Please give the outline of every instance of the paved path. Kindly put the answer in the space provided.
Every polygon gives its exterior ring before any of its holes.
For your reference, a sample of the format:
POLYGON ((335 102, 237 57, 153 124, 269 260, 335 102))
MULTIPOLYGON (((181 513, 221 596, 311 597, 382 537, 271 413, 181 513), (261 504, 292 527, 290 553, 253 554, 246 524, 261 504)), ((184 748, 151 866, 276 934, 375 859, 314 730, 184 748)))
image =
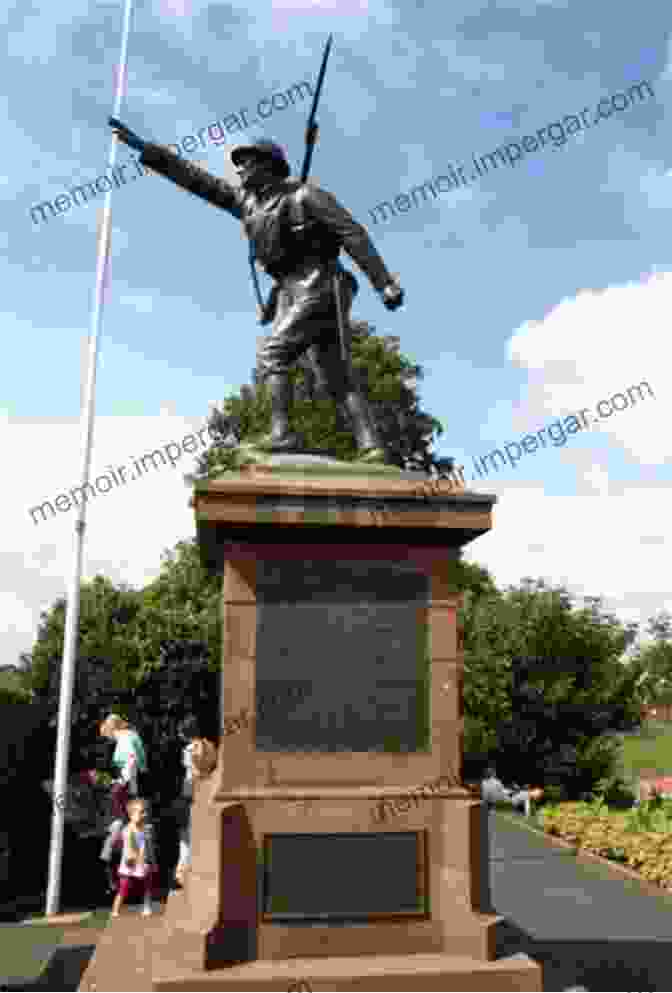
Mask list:
POLYGON ((496 911, 508 919, 500 938, 500 955, 521 949, 544 965, 544 990, 559 991, 578 987, 593 991, 672 991, 672 895, 647 893, 636 883, 597 863, 578 863, 574 856, 518 824, 513 825, 502 816, 490 817, 491 898, 496 911))

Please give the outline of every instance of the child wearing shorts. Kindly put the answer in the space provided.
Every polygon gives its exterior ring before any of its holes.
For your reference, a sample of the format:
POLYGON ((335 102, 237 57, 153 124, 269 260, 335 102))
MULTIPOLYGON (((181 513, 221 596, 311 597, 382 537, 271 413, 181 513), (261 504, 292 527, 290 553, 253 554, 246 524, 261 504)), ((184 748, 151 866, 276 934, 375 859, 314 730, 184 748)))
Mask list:
POLYGON ((133 799, 128 802, 127 809, 130 822, 122 831, 123 851, 118 873, 119 877, 119 888, 112 907, 112 917, 118 917, 121 906, 135 892, 143 897, 143 916, 152 915, 152 897, 157 897, 157 870, 149 856, 146 833, 145 816, 146 811, 144 801, 140 799, 133 799))

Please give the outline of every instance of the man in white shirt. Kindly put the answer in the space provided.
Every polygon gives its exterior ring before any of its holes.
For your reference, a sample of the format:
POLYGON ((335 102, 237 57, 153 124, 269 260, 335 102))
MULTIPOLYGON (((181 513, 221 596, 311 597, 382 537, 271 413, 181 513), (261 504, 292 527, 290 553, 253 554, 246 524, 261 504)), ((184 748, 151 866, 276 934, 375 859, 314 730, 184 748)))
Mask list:
POLYGON ((497 777, 495 769, 491 767, 486 769, 484 778, 481 785, 481 793, 483 801, 489 806, 499 802, 511 805, 514 810, 523 809, 526 817, 531 816, 531 800, 537 791, 523 790, 516 791, 507 789, 497 777))

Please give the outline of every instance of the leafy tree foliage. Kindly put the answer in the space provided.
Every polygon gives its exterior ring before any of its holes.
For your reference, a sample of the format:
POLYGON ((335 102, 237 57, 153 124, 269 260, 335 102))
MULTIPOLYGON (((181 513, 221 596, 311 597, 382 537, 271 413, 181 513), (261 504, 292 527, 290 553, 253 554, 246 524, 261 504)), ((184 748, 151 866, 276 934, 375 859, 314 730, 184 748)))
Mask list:
POLYGON ((53 770, 53 734, 48 727, 46 710, 33 702, 28 703, 13 697, 9 700, 0 696, 0 920, 14 920, 30 911, 43 909, 45 900, 39 898, 45 889, 50 825, 50 803, 40 784, 53 770))
MULTIPOLYGON (((88 767, 109 768, 111 745, 98 737, 98 722, 109 712, 121 713, 139 729, 147 748, 158 802, 164 807, 175 793, 180 775, 180 745, 176 736, 177 723, 190 711, 199 714, 210 734, 217 734, 220 633, 218 622, 219 580, 203 570, 195 543, 184 541, 164 557, 160 576, 141 591, 115 587, 110 581, 100 576, 82 585, 79 636, 71 719, 71 772, 88 767)), ((61 597, 42 617, 32 658, 31 679, 36 701, 47 704, 53 726, 57 722, 66 601, 61 597)))
MULTIPOLYGON (((134 689, 145 676, 161 666, 161 657, 175 642, 203 641, 214 658, 218 658, 219 632, 217 621, 219 581, 202 567, 195 542, 181 541, 172 552, 164 553, 160 575, 140 592, 123 586, 118 589, 105 577, 99 576, 81 586, 78 652, 78 670, 84 660, 95 670, 102 667, 105 673, 98 678, 87 673, 85 680, 87 692, 118 694, 134 689)), ((62 653, 65 618, 65 598, 61 598, 42 616, 35 645, 30 660, 32 689, 41 694, 59 678, 58 664, 62 653)), ((75 698, 79 706, 87 694, 79 694, 75 686, 75 698)))
POLYGON ((8 665, 4 666, 0 666, 0 703, 29 702, 31 697, 29 684, 25 672, 25 663, 22 663, 21 668, 8 665))
MULTIPOLYGON (((165 555, 159 576, 140 591, 118 587, 102 576, 81 585, 79 633, 72 707, 69 769, 71 776, 86 768, 111 769, 112 744, 98 736, 98 722, 110 711, 126 716, 142 735, 150 765, 151 799, 157 812, 157 830, 165 884, 177 856, 177 825, 172 814, 183 771, 176 725, 190 712, 198 715, 208 736, 217 738, 219 725, 219 694, 220 636, 218 613, 220 580, 204 571, 194 542, 183 541, 165 555)), ((65 598, 61 598, 42 616, 32 656, 24 656, 24 667, 29 673, 35 706, 41 706, 52 731, 45 768, 39 772, 42 779, 53 776, 65 619, 65 598)), ((92 853, 93 865, 97 865, 97 853, 92 853)))
MULTIPOLYGON (((444 430, 439 421, 422 410, 415 387, 424 375, 421 367, 399 352, 397 338, 377 336, 366 322, 352 322, 352 363, 354 372, 369 399, 372 411, 392 463, 402 468, 423 470, 434 475, 447 475, 454 460, 438 458, 431 450, 435 435, 440 436, 444 430)), ((238 396, 232 395, 225 400, 221 410, 214 408, 208 426, 218 441, 198 460, 196 478, 203 478, 237 467, 237 456, 233 449, 225 446, 235 444, 236 440, 251 441, 270 430, 270 400, 267 390, 253 371, 253 384, 243 387, 238 396)), ((349 430, 307 361, 303 360, 291 373, 294 395, 291 417, 293 429, 302 434, 308 447, 326 450, 338 458, 351 462, 358 454, 349 430)))
POLYGON ((496 760, 499 775, 512 781, 562 784, 570 796, 589 791, 596 781, 612 773, 619 744, 603 736, 604 731, 636 725, 639 719, 637 672, 623 662, 623 654, 636 636, 636 625, 624 626, 604 610, 600 598, 593 598, 580 610, 564 587, 550 588, 542 581, 526 580, 500 594, 465 598, 465 747, 488 753, 496 760))
POLYGON ((648 621, 647 632, 651 640, 640 646, 633 660, 633 671, 637 671, 639 690, 644 703, 651 704, 672 702, 672 614, 666 611, 661 611, 648 621))

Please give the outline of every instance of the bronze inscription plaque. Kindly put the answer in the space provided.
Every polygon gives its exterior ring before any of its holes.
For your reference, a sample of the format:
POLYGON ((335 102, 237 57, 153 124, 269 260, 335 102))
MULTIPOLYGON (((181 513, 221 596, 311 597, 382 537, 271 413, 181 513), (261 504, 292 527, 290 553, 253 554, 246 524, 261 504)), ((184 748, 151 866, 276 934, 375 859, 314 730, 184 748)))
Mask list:
POLYGON ((428 603, 429 579, 414 565, 375 561, 264 560, 257 563, 257 708, 256 747, 260 751, 375 752, 412 752, 428 748, 428 701, 426 632, 420 608, 428 603))

